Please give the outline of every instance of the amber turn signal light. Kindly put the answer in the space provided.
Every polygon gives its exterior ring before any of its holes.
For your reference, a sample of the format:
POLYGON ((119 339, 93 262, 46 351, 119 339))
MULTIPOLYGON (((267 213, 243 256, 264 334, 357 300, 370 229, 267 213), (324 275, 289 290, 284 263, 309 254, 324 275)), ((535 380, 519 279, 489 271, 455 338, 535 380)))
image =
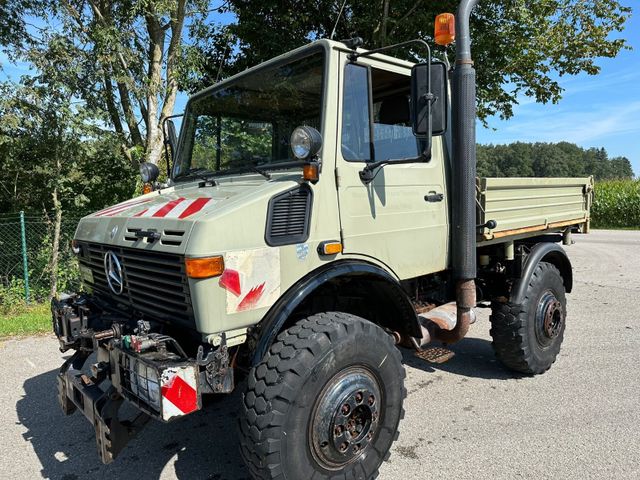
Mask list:
POLYGON ((186 273, 189 278, 208 278, 220 276, 224 270, 224 260, 222 256, 214 256, 216 257, 194 258, 187 258, 185 261, 186 273))
POLYGON ((145 183, 143 186, 143 194, 147 194, 152 192, 153 190, 153 188, 151 184, 149 183, 145 183))
POLYGON ((321 243, 318 247, 318 253, 322 255, 333 255, 341 253, 343 248, 341 242, 337 241, 327 241, 321 243))
POLYGON ((453 14, 449 13, 438 14, 435 20, 435 33, 434 35, 435 43, 442 46, 447 46, 454 42, 455 38, 455 18, 453 14))
POLYGON ((319 181, 319 169, 317 163, 310 163, 303 166, 303 178, 308 181, 315 182, 319 181))

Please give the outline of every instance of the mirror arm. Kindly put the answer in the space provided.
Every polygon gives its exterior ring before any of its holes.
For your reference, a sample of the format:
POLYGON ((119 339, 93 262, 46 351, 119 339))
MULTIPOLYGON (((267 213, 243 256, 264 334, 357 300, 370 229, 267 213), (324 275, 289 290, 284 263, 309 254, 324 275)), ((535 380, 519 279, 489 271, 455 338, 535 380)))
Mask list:
POLYGON ((378 172, 373 171, 379 167, 383 167, 388 164, 401 164, 414 163, 428 161, 431 159, 431 152, 426 150, 417 157, 398 159, 388 159, 369 163, 359 172, 359 176, 362 182, 367 185, 373 181, 378 172))
POLYGON ((348 57, 351 62, 356 62, 358 58, 366 57, 378 53, 380 53, 399 48, 413 44, 419 44, 427 50, 427 55, 426 59, 430 64, 431 58, 431 49, 428 43, 420 38, 411 40, 392 45, 387 46, 359 53, 355 52, 351 53, 348 57))

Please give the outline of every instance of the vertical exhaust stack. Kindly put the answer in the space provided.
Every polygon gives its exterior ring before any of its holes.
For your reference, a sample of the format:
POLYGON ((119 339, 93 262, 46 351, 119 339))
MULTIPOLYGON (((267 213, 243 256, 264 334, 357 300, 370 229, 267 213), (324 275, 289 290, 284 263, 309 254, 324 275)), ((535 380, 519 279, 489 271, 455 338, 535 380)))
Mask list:
POLYGON ((440 331, 437 338, 447 343, 452 343, 463 338, 473 322, 472 311, 476 304, 476 147, 476 74, 471 57, 471 40, 469 23, 470 15, 479 0, 461 0, 456 15, 456 58, 453 76, 453 123, 453 142, 452 217, 453 223, 451 235, 452 241, 452 265, 456 288, 457 321, 454 329, 450 331, 440 331))

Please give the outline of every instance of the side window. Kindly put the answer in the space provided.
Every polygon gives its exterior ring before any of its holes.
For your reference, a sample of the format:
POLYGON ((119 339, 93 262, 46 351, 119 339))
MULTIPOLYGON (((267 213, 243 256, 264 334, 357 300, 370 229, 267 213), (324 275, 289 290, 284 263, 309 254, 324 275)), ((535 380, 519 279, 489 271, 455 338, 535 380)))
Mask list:
POLYGON ((347 64, 345 68, 344 90, 342 112, 341 150, 343 158, 348 161, 371 161, 371 144, 370 137, 371 127, 370 123, 369 78, 369 73, 366 67, 354 64, 347 64))
POLYGON ((410 115, 410 76, 372 68, 372 84, 374 117, 373 130, 375 161, 410 158, 417 157, 420 153, 420 143, 413 134, 410 115))

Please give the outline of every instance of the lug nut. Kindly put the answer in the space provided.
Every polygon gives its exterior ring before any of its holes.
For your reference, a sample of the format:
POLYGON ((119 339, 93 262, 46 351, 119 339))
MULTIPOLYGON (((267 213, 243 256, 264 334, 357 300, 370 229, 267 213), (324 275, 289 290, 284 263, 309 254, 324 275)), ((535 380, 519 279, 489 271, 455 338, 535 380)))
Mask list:
POLYGON ((343 431, 343 427, 341 425, 337 425, 334 430, 334 434, 336 437, 341 435, 343 431))
POLYGON ((342 414, 344 415, 348 415, 350 411, 350 406, 348 404, 344 404, 341 409, 342 414))
POLYGON ((374 404, 375 402, 375 397, 372 395, 370 395, 368 399, 368 403, 370 406, 374 404))
POLYGON ((341 452, 345 452, 348 448, 348 444, 345 442, 343 442, 340 446, 340 450, 341 452))
POLYGON ((361 403, 363 399, 363 394, 362 392, 358 392, 355 397, 355 399, 357 403, 361 403))

